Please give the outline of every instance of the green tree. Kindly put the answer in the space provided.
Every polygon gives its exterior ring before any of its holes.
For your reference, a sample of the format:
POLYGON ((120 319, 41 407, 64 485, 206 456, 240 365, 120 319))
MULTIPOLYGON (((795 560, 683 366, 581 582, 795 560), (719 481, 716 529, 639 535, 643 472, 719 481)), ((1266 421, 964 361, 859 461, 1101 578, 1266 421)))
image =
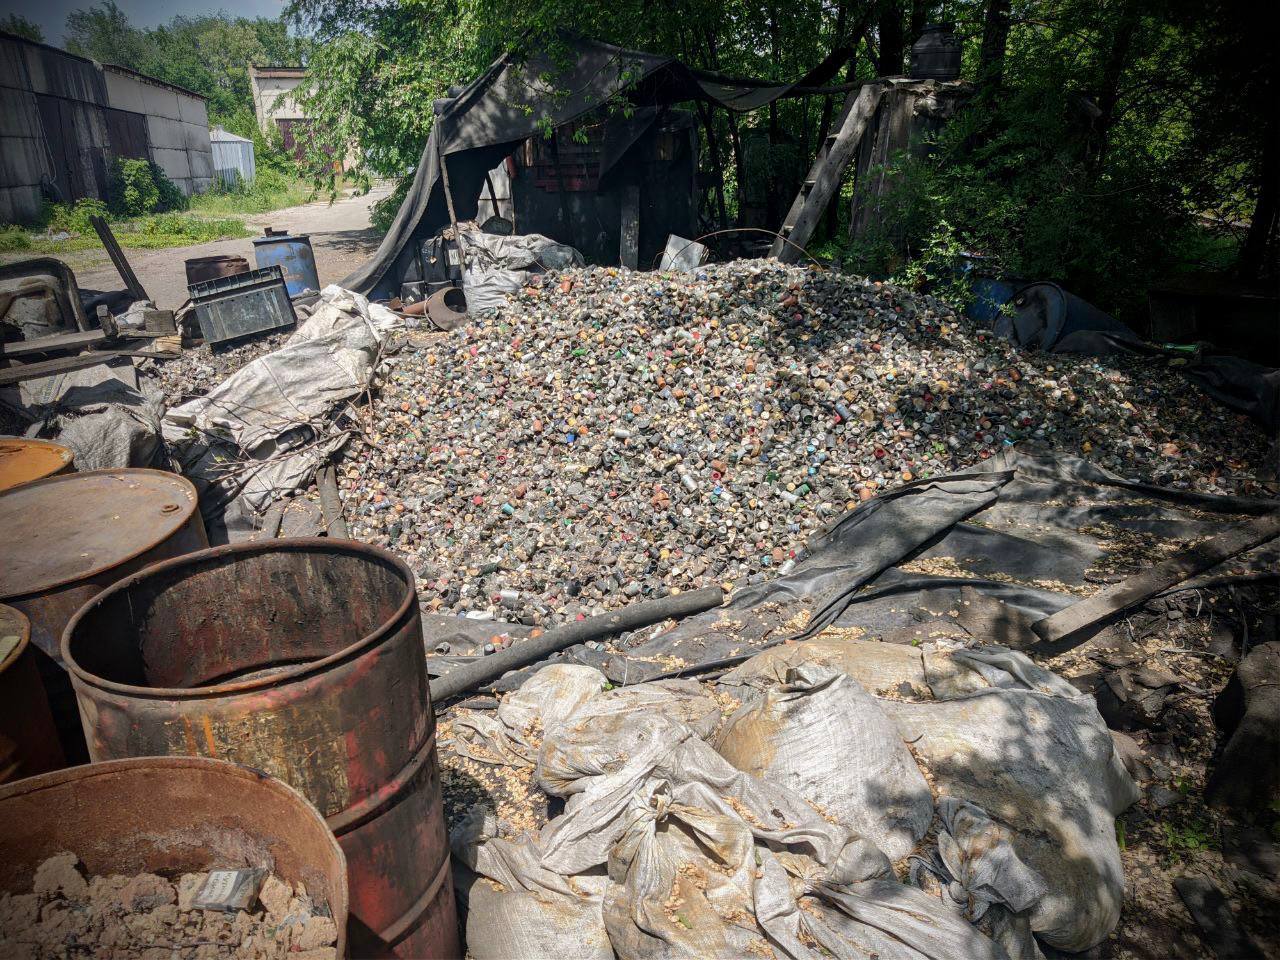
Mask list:
POLYGON ((221 13, 197 16, 178 16, 158 27, 146 29, 134 27, 114 0, 102 0, 94 6, 67 15, 68 51, 104 62, 123 65, 148 75, 207 96, 210 120, 247 137, 251 133, 253 109, 248 70, 250 64, 305 64, 311 49, 309 39, 290 34, 284 21, 265 18, 233 18, 221 13))
POLYGON ((36 23, 17 13, 10 13, 0 18, 0 31, 5 32, 38 42, 43 42, 45 38, 42 28, 36 23))
POLYGON ((71 53, 103 62, 124 65, 143 73, 149 73, 155 61, 152 51, 146 42, 144 33, 131 25, 126 14, 114 0, 101 0, 96 5, 68 13, 66 20, 66 49, 71 53))

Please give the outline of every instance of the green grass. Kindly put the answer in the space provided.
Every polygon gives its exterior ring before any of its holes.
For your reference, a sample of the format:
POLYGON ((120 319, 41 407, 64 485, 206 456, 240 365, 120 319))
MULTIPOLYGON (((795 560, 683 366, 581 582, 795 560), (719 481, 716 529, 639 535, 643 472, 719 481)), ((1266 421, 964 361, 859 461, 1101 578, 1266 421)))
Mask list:
POLYGON ((240 238, 255 235, 238 215, 255 214, 298 205, 314 199, 314 188, 308 181, 288 176, 270 168, 262 168, 252 186, 230 190, 220 188, 190 198, 188 211, 160 213, 125 219, 110 217, 107 205, 95 200, 80 200, 74 205, 50 205, 43 216, 44 229, 26 229, 17 225, 0 225, 0 252, 21 252, 36 255, 55 255, 102 248, 89 220, 92 215, 106 216, 111 222, 113 232, 122 247, 140 249, 160 249, 198 244, 221 239, 240 238), (54 240, 51 236, 68 232, 71 236, 54 240))
MULTIPOLYGON (((221 239, 246 237, 253 234, 239 218, 212 218, 186 213, 163 213, 112 223, 112 231, 123 248, 156 249, 193 245, 221 239)), ((101 249, 102 245, 94 231, 81 232, 64 239, 50 239, 49 233, 25 231, 18 227, 8 226, 0 230, 0 251, 21 251, 39 255, 55 255, 91 249, 101 249)))
POLYGON ((309 181, 291 177, 269 168, 260 169, 254 183, 246 187, 227 189, 219 183, 209 192, 190 198, 190 210, 210 215, 247 214, 262 213, 306 203, 315 198, 315 188, 309 181))

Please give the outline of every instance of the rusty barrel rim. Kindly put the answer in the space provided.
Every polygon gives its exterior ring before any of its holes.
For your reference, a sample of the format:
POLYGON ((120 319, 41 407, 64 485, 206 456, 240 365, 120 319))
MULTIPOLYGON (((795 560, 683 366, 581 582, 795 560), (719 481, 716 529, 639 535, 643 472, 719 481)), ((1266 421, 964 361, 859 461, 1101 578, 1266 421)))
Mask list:
POLYGON ((377 646, 402 627, 416 613, 417 599, 416 578, 404 560, 384 549, 355 541, 322 537, 276 539, 218 546, 152 564, 115 583, 86 602, 68 621, 61 640, 60 651, 66 667, 75 678, 90 686, 131 697, 173 700, 195 700, 219 697, 275 687, 300 680, 377 646), (155 575, 185 566, 191 567, 254 554, 273 552, 305 552, 322 550, 373 559, 391 566, 404 580, 406 588, 404 598, 393 614, 369 634, 325 657, 291 666, 269 676, 226 683, 184 688, 146 687, 115 682, 86 671, 71 654, 71 641, 81 620, 113 596, 126 591, 155 575))
POLYGON ((31 438, 7 437, 0 439, 0 493, 57 475, 72 469, 75 454, 69 447, 46 440, 31 438), (32 468, 27 476, 17 471, 9 472, 20 465, 32 468))
POLYGON ((25 583, 6 583, 0 579, 0 601, 48 592, 71 584, 88 580, 127 563, 148 552, 175 535, 198 513, 198 492, 190 480, 176 473, 146 468, 113 468, 53 476, 0 492, 0 508, 18 503, 23 499, 37 497, 48 488, 60 484, 90 486, 98 480, 109 477, 126 479, 132 477, 162 481, 173 485, 185 502, 186 510, 181 503, 173 511, 169 527, 146 538, 140 538, 138 546, 82 570, 68 571, 65 575, 34 579, 25 583))
POLYGON ((0 603, 0 630, 11 623, 18 628, 18 643, 0 662, 0 674, 15 665, 21 657, 30 643, 31 628, 29 619, 20 611, 13 607, 0 603))

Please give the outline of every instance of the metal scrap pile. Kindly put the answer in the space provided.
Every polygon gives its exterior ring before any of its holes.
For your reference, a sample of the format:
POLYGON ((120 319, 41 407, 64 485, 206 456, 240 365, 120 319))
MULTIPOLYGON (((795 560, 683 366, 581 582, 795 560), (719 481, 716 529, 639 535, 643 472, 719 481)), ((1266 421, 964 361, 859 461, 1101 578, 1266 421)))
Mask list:
POLYGON ((1108 361, 1024 353, 969 323, 940 301, 885 284, 766 261, 737 261, 687 275, 640 274, 601 267, 549 276, 513 297, 510 305, 438 340, 387 359, 374 420, 359 451, 349 448, 340 479, 355 538, 388 546, 410 559, 429 608, 527 622, 560 620, 658 591, 716 582, 759 582, 789 563, 813 531, 883 490, 979 462, 1020 441, 1082 455, 1129 478, 1209 492, 1253 493, 1251 475, 1266 446, 1260 430, 1205 397, 1159 360, 1108 361))

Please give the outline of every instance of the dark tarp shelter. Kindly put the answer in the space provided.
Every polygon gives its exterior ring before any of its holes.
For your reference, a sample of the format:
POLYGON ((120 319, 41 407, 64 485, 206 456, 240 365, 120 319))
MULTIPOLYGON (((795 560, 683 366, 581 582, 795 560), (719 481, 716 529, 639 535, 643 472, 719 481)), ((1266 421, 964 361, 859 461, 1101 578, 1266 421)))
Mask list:
POLYGON ((378 299, 398 295, 400 280, 414 259, 414 241, 432 236, 450 220, 441 173, 441 158, 446 158, 451 197, 459 220, 474 218, 486 173, 538 131, 567 124, 621 94, 637 109, 624 142, 605 144, 604 155, 615 162, 658 117, 660 107, 697 100, 739 112, 757 109, 802 88, 825 83, 847 58, 848 51, 839 49, 797 82, 778 85, 723 77, 694 70, 674 58, 636 51, 564 34, 559 49, 540 51, 522 59, 507 53, 451 101, 446 101, 434 124, 409 191, 382 244, 369 261, 342 281, 343 286, 378 299))

